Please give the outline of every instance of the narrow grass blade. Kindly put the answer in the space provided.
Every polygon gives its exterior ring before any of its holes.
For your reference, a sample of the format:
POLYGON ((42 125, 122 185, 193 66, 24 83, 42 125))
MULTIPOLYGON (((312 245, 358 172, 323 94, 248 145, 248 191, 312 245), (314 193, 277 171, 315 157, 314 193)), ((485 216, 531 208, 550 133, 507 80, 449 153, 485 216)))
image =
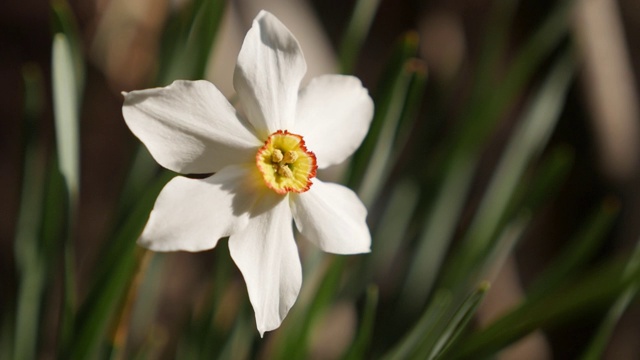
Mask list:
MULTIPOLYGON (((237 359, 249 359, 250 357, 251 343, 254 338, 255 331, 252 320, 246 315, 247 311, 243 311, 236 321, 230 336, 228 340, 225 344, 220 354, 217 358, 222 359, 236 360, 237 359)), ((244 307, 247 308, 246 304, 244 307)))
POLYGON ((66 35, 59 33, 54 36, 53 45, 53 63, 52 61, 54 107, 56 130, 56 141, 60 168, 68 188, 71 207, 76 205, 79 188, 79 102, 72 50, 66 35))
POLYGON ((160 191, 173 176, 170 172, 165 172, 148 187, 125 222, 112 241, 123 247, 119 249, 120 255, 115 263, 105 263, 101 265, 106 269, 102 276, 97 278, 91 288, 87 299, 83 304, 78 314, 78 321, 75 331, 74 346, 71 350, 70 359, 84 359, 94 357, 99 345, 104 338, 108 323, 116 307, 124 297, 126 288, 135 272, 136 264, 135 249, 136 241, 144 226, 155 201, 160 191))
POLYGON ((511 255, 513 250, 522 236, 531 219, 530 211, 524 210, 509 223, 504 226, 494 246, 492 246, 491 252, 486 256, 482 262, 480 270, 477 276, 472 276, 471 280, 485 280, 492 282, 498 276, 498 272, 502 269, 507 258, 511 255))
POLYGON ((352 15, 344 35, 340 46, 339 55, 342 73, 351 73, 370 27, 372 23, 378 8, 380 0, 358 0, 352 13, 352 15))
POLYGON ((387 179, 394 163, 394 159, 397 155, 396 145, 404 113, 413 111, 407 109, 417 104, 411 90, 422 92, 427 77, 425 68, 415 61, 409 60, 404 65, 392 87, 392 91, 385 108, 376 113, 376 117, 380 117, 381 127, 371 153, 369 163, 363 171, 362 180, 358 192, 361 199, 366 206, 371 207, 387 179), (412 87, 413 82, 421 84, 418 88, 412 87), (408 99, 414 99, 413 103, 408 103, 408 99))
POLYGON ((309 303, 295 314, 289 314, 288 319, 298 319, 295 323, 288 327, 285 334, 279 334, 284 341, 279 344, 272 358, 277 359, 303 358, 307 355, 309 336, 312 328, 316 323, 319 317, 329 306, 336 296, 340 285, 340 281, 345 268, 345 259, 343 257, 329 259, 328 268, 309 303))
POLYGON ((567 146, 561 145, 549 150, 547 155, 544 156, 537 167, 530 175, 526 176, 527 180, 521 182, 514 196, 514 200, 510 205, 506 213, 513 213, 518 208, 529 209, 533 211, 543 205, 545 201, 553 197, 559 190, 573 165, 575 155, 573 150, 567 146))
POLYGON ((379 89, 374 96, 376 107, 374 116, 369 131, 360 148, 357 150, 352 159, 347 183, 350 188, 357 189, 363 181, 364 175, 372 160, 372 155, 376 148, 380 136, 385 125, 385 121, 392 109, 399 116, 401 109, 400 101, 404 101, 404 96, 399 96, 396 91, 406 92, 409 85, 410 77, 406 65, 409 60, 417 54, 418 38, 416 33, 411 32, 407 34, 399 41, 380 82, 379 89), (400 86, 402 83, 404 90, 400 86))
POLYGON ((78 98, 82 98, 85 80, 85 67, 80 37, 77 24, 74 16, 67 0, 53 0, 51 3, 53 17, 52 20, 52 32, 65 34, 70 47, 71 58, 75 75, 75 87, 78 98))
MULTIPOLYGON (((215 259, 215 268, 206 299, 198 303, 203 303, 203 307, 197 306, 180 339, 180 352, 195 355, 206 358, 221 358, 226 351, 231 356, 238 353, 236 346, 229 344, 240 342, 248 346, 254 340, 256 333, 252 313, 249 308, 243 284, 234 282, 232 276, 232 270, 233 264, 229 256, 227 242, 221 242, 216 246, 215 259), (240 335, 236 334, 240 327, 244 332, 240 335)), ((251 349, 246 348, 245 353, 251 349)))
POLYGON ((610 228, 620 209, 620 205, 618 201, 611 198, 606 198, 600 205, 589 217, 585 222, 583 226, 575 236, 565 247, 562 253, 555 260, 535 282, 531 287, 529 292, 528 297, 532 301, 536 299, 547 297, 550 292, 557 289, 568 279, 582 271, 581 267, 592 258, 606 238, 606 233, 610 228))
MULTIPOLYGON (((445 217, 449 221, 429 220, 433 235, 424 238, 438 239, 427 242, 418 249, 421 258, 426 254, 443 253, 453 232, 458 216, 455 210, 460 211, 468 185, 454 179, 459 179, 461 169, 468 169, 463 175, 469 180, 481 146, 508 105, 530 79, 534 71, 559 43, 560 39, 566 34, 566 27, 559 19, 566 19, 567 11, 563 2, 544 23, 538 33, 547 34, 550 28, 558 31, 549 40, 536 35, 527 43, 521 52, 529 55, 528 59, 519 54, 517 59, 508 69, 503 83, 492 92, 485 92, 483 100, 472 103, 468 114, 462 118, 463 128, 454 137, 451 143, 455 145, 448 152, 441 173, 445 174, 441 182, 454 201, 450 204, 444 196, 444 191, 439 192, 436 204, 448 208, 448 212, 438 211, 438 205, 434 206, 432 212, 435 217, 445 217), (431 251, 430 247, 434 247, 438 252, 431 251), (452 184, 457 184, 458 188, 454 189, 452 184)), ((444 272, 443 284, 452 288, 460 287, 460 279, 469 273, 467 266, 472 266, 471 261, 451 261, 449 266, 444 272)), ((423 269, 427 265, 418 264, 409 276, 413 285, 407 285, 407 288, 415 288, 415 284, 419 283, 419 275, 430 269, 423 269)), ((424 299, 426 294, 421 294, 418 299, 424 299)), ((567 81, 559 83, 566 87, 567 81)))
POLYGON ((447 174, 443 181, 443 186, 439 192, 424 222, 423 230, 409 268, 401 296, 402 304, 400 308, 409 313, 417 310, 424 305, 435 283, 451 241, 455 227, 465 202, 469 185, 475 165, 466 162, 460 161, 450 164, 447 174))
POLYGON ((482 43, 481 52, 474 74, 473 88, 471 92, 470 109, 476 108, 486 95, 486 89, 491 88, 495 85, 493 81, 496 71, 496 66, 501 63, 501 57, 505 52, 508 41, 508 35, 519 1, 507 0, 497 0, 491 8, 490 18, 487 22, 487 27, 486 34, 482 43))
POLYGON ((136 267, 135 274, 130 281, 123 300, 119 305, 118 313, 112 319, 110 341, 108 345, 108 357, 113 360, 122 359, 124 358, 127 342, 129 335, 131 324, 132 311, 136 302, 140 289, 140 285, 145 275, 153 255, 152 251, 145 249, 140 249, 136 253, 136 267))
MULTIPOLYGON (((596 332, 589 345, 585 350, 582 356, 582 360, 597 360, 602 358, 607 345, 616 325, 632 301, 636 297, 639 287, 638 282, 631 284, 618 298, 608 312, 596 332)), ((624 276, 631 276, 639 271, 640 265, 640 240, 636 245, 632 255, 627 264, 624 276)))
POLYGON ((503 81, 491 91, 486 91, 486 88, 476 90, 482 93, 477 96, 477 100, 472 102, 463 116, 462 123, 466 124, 454 142, 462 153, 475 153, 478 147, 483 144, 493 128, 495 123, 499 119, 506 109, 521 93, 543 61, 547 59, 567 35, 569 22, 568 20, 573 0, 563 0, 558 2, 548 16, 530 39, 517 51, 515 59, 507 68, 503 81))
POLYGON ((408 234, 408 229, 415 212, 419 198, 420 190, 415 181, 407 180, 402 180, 392 189, 388 203, 377 224, 372 224, 372 234, 373 238, 372 242, 371 261, 369 272, 375 272, 381 276, 386 276, 391 269, 392 262, 408 234))
POLYGON ((535 330, 541 328, 549 328, 566 323, 582 316, 586 313, 601 309, 620 295, 624 290, 633 285, 637 286, 640 281, 640 269, 627 274, 625 267, 617 258, 608 263, 586 274, 578 281, 567 281, 563 287, 558 287, 553 291, 547 293, 545 297, 527 301, 486 328, 474 333, 459 342, 459 346, 450 349, 443 356, 448 359, 482 358, 491 355, 515 341, 535 330))
POLYGON ((474 272, 472 268, 479 266, 486 254, 491 251, 492 243, 505 219, 510 214, 506 211, 516 192, 518 184, 530 163, 537 158, 546 145, 560 117, 569 87, 572 82, 575 65, 571 53, 566 53, 555 65, 538 91, 526 110, 522 120, 515 129, 478 208, 476 214, 464 238, 456 259, 451 261, 451 265, 448 269, 448 274, 453 274, 446 284, 460 283, 465 274, 474 272), (468 264, 472 269, 463 267, 459 264, 468 264))
POLYGON ((80 92, 78 85, 73 56, 73 50, 66 35, 59 33, 54 36, 52 54, 53 100, 55 120, 57 153, 60 171, 65 181, 68 199, 68 228, 64 251, 64 289, 63 312, 61 323, 62 334, 60 343, 63 349, 68 349, 71 345, 71 337, 75 320, 76 303, 75 272, 75 260, 73 243, 77 212, 80 180, 79 171, 79 100, 80 92))
POLYGON ((28 359, 35 358, 39 334, 38 334, 41 305, 47 271, 49 267, 48 254, 42 251, 40 235, 43 218, 43 209, 45 193, 46 156, 44 146, 38 142, 37 131, 37 122, 42 114, 43 92, 43 81, 40 69, 33 65, 23 67, 23 77, 25 88, 25 105, 24 109, 25 119, 24 123, 25 143, 23 176, 20 207, 18 217, 14 247, 16 263, 19 276, 18 294, 16 306, 14 340, 12 346, 14 359, 28 359))
MULTIPOLYGON (((119 201, 116 212, 116 218, 112 227, 113 231, 126 222, 126 220, 141 195, 157 175, 160 168, 158 164, 153 159, 145 146, 138 144, 137 149, 130 167, 121 192, 119 197, 119 201)), ((117 257, 119 252, 112 249, 119 247, 110 243, 103 252, 103 258, 108 262, 112 260, 112 257, 117 257)))
POLYGON ((15 336, 15 317, 10 314, 5 313, 2 318, 2 322, 0 325, 0 358, 5 359, 14 359, 13 355, 14 353, 14 348, 13 344, 15 336))
MULTIPOLYGON (((212 301, 210 301, 210 312, 214 321, 210 323, 207 329, 203 334, 202 341, 205 345, 206 350, 211 357, 216 357, 222 343, 228 342, 229 330, 220 320, 216 322, 215 319, 221 319, 223 315, 228 313, 223 302, 226 295, 235 290, 237 294, 236 285, 240 288, 244 287, 244 283, 239 285, 233 283, 232 269, 235 265, 229 256, 228 243, 217 244, 217 251, 216 264, 212 290, 212 301)), ((238 317, 242 317, 243 326, 251 325, 248 329, 245 326, 244 331, 246 339, 253 339, 255 336, 255 330, 252 326, 254 321, 249 308, 248 298, 244 297, 240 301, 236 301, 238 307, 236 310, 238 317)), ((241 294, 245 293, 241 290, 241 294)))
POLYGON ((418 348, 425 338, 429 338, 434 336, 433 331, 435 324, 439 323, 444 316, 447 309, 451 304, 452 300, 451 292, 445 290, 441 290, 435 294, 429 306, 408 334, 404 336, 402 340, 392 349, 381 358, 386 360, 401 359, 408 359, 415 358, 415 352, 418 348))
POLYGON ((161 48, 160 69, 158 77, 158 85, 165 86, 177 79, 197 80, 204 77, 210 54, 213 48, 214 41, 224 12, 225 0, 197 0, 184 6, 183 10, 170 20, 164 34, 161 48))
POLYGON ((372 340, 373 329, 375 320, 375 316, 378 300, 378 288, 372 284, 367 291, 367 294, 361 323, 357 333, 357 336, 350 348, 343 358, 347 360, 353 360, 366 358, 367 351, 372 340))
POLYGON ((166 268, 166 263, 167 255, 160 253, 154 253, 151 259, 139 289, 138 294, 133 307, 130 324, 129 339, 132 344, 132 353, 141 352, 145 352, 145 346, 152 348, 155 341, 147 341, 153 332, 157 330, 154 324, 161 299, 160 295, 163 289, 164 282, 161 280, 166 268), (140 346, 135 349, 135 345, 140 346))
POLYGON ((476 311, 490 287, 488 282, 484 282, 466 299, 454 314, 444 329, 441 333, 434 346, 430 349, 429 354, 426 358, 430 360, 440 358, 442 354, 448 347, 452 345, 466 327, 469 322, 473 317, 476 311))

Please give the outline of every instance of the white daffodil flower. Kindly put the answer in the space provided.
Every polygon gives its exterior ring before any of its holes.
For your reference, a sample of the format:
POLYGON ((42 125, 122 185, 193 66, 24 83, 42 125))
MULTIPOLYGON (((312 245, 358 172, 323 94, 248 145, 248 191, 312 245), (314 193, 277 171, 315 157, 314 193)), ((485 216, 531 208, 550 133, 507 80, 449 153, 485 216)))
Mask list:
POLYGON ((278 328, 298 296, 302 279, 301 265, 292 227, 292 219, 302 235, 328 253, 352 254, 369 252, 371 240, 366 221, 367 210, 353 191, 341 185, 323 182, 315 178, 317 169, 343 162, 359 147, 369 128, 373 113, 373 101, 356 77, 339 75, 320 75, 300 90, 300 83, 306 71, 306 64, 298 42, 286 27, 270 13, 262 11, 255 19, 240 50, 234 75, 234 86, 244 113, 238 112, 211 83, 204 81, 176 81, 168 87, 126 92, 122 113, 129 128, 145 145, 158 163, 169 170, 184 174, 215 174, 203 179, 175 177, 162 190, 139 241, 141 245, 155 251, 201 251, 213 248, 220 238, 228 236, 231 256, 244 277, 260 334, 278 328))

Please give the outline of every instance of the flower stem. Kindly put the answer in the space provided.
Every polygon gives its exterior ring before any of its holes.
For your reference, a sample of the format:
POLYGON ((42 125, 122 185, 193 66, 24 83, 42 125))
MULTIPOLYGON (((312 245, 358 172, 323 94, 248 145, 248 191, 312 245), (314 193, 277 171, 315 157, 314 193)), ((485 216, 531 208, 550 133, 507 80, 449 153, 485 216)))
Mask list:
POLYGON ((110 359, 123 359, 125 354, 126 344, 130 326, 129 326, 132 310, 136 300, 139 287, 145 275, 154 252, 139 247, 136 251, 136 272, 128 287, 126 295, 119 309, 118 314, 114 317, 114 321, 110 337, 111 350, 110 359))

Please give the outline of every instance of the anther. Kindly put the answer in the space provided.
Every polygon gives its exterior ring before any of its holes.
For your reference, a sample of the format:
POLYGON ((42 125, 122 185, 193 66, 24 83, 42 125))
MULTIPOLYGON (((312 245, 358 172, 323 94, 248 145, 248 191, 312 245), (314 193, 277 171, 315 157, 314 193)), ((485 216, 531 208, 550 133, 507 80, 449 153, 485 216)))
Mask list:
POLYGON ((278 167, 278 171, 277 171, 279 175, 288 178, 292 178, 293 176, 293 174, 290 168, 286 165, 281 165, 278 167))
POLYGON ((298 158, 298 154, 294 151, 287 151, 284 156, 283 161, 286 164, 291 164, 295 162, 298 158))
POLYGON ((283 155, 281 150, 277 149, 275 149, 272 154, 271 159, 273 163, 280 163, 283 159, 283 155))

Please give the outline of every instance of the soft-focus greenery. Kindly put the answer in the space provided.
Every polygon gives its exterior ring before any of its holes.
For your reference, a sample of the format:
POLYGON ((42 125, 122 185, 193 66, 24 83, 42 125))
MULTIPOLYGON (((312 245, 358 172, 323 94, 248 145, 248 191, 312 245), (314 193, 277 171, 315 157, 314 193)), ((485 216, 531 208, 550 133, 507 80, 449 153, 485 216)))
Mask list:
MULTIPOLYGON (((377 108, 369 134, 347 169, 344 182, 357 191, 368 208, 373 241, 371 254, 344 258, 311 250, 305 253, 303 292, 281 327, 260 340, 245 292, 239 291, 240 302, 229 308, 227 294, 236 293, 233 267, 224 240, 216 247, 205 305, 193 308, 190 318, 179 332, 175 358, 246 358, 295 359, 308 357, 318 327, 338 303, 355 304, 358 314, 353 337, 341 356, 346 359, 376 358, 395 359, 475 358, 492 355, 538 328, 549 329, 572 321, 589 311, 601 311, 603 323, 583 352, 585 360, 599 358, 617 321, 635 296, 640 280, 639 251, 626 258, 611 258, 593 265, 593 259, 619 213, 620 203, 608 197, 581 224, 558 257, 551 260, 520 304, 483 329, 474 325, 474 315, 490 288, 496 272, 537 218, 543 206, 553 200, 576 156, 567 146, 548 147, 548 142, 563 114, 567 93, 574 83, 577 65, 566 23, 571 1, 560 1, 502 69, 499 83, 490 76, 504 57, 511 18, 517 2, 495 1, 480 60, 474 68, 474 82, 455 123, 445 134, 425 135, 423 124, 438 120, 443 103, 425 110, 424 101, 428 83, 428 65, 418 58, 418 34, 411 32, 399 39, 376 85, 371 90, 377 108), (516 112, 516 122, 476 206, 467 203, 482 151, 507 111, 516 112), (232 322, 217 321, 221 311, 231 311, 232 322)), ((166 256, 139 249, 135 242, 163 185, 174 175, 157 167, 142 145, 134 159, 106 242, 86 298, 78 299, 74 263, 73 230, 77 215, 80 176, 78 114, 83 98, 84 67, 73 16, 63 2, 55 2, 52 60, 53 92, 57 154, 48 164, 35 130, 42 116, 43 88, 42 70, 28 66, 23 71, 25 87, 24 122, 25 134, 22 197, 14 248, 19 280, 15 309, 4 309, 0 359, 30 359, 42 352, 44 302, 50 298, 48 282, 61 281, 63 286, 55 337, 55 357, 67 359, 108 358, 154 358, 167 340, 155 335, 154 320, 166 256), (149 335, 143 342, 128 342, 128 328, 136 326, 149 335)), ((226 2, 219 0, 195 0, 171 17, 163 35, 156 81, 148 86, 169 84, 174 79, 202 79, 226 2)), ((342 39, 340 58, 343 71, 352 73, 380 1, 360 0, 342 39)), ((442 100, 450 96, 440 88, 442 100)))

